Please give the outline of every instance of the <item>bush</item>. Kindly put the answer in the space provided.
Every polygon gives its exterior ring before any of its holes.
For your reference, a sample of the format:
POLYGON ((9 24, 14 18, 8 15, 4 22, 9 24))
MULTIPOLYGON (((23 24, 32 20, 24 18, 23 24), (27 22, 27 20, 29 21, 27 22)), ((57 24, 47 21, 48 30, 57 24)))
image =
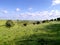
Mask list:
POLYGON ((52 21, 53 21, 53 19, 49 20, 52 21))
POLYGON ((32 24, 35 25, 35 23, 32 24))
POLYGON ((43 20, 42 23, 46 23, 50 21, 48 20, 43 20))
POLYGON ((60 18, 57 18, 57 21, 60 21, 60 18))
POLYGON ((36 24, 40 24, 39 20, 38 22, 37 20, 36 24))
POLYGON ((53 20, 56 21, 56 19, 53 20))
POLYGON ((7 20, 6 23, 6 27, 10 28, 10 27, 14 26, 14 24, 12 20, 7 20))
POLYGON ((47 21, 43 20, 42 23, 45 23, 47 21))
POLYGON ((23 26, 27 26, 26 22, 25 24, 24 22, 23 26))

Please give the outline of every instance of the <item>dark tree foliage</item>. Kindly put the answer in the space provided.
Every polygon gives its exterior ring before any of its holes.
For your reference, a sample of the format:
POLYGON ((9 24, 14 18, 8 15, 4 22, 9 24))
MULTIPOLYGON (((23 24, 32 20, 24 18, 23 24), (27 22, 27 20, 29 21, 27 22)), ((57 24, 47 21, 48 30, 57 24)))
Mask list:
POLYGON ((38 22, 37 20, 36 24, 40 24, 39 20, 38 22))
POLYGON ((35 25, 35 23, 32 24, 35 25))
POLYGON ((60 18, 57 18, 57 21, 60 21, 60 18))
POLYGON ((49 20, 52 21, 53 21, 53 19, 49 20))
POLYGON ((56 19, 53 20, 56 21, 56 19))
POLYGON ((23 26, 27 26, 26 22, 25 24, 24 22, 23 26))
POLYGON ((14 26, 14 24, 12 20, 7 20, 6 23, 6 27, 10 28, 10 27, 14 26))
POLYGON ((45 23, 47 21, 43 20, 42 23, 45 23))
POLYGON ((41 21, 43 23, 47 23, 51 21, 49 20, 45 20, 41 21))

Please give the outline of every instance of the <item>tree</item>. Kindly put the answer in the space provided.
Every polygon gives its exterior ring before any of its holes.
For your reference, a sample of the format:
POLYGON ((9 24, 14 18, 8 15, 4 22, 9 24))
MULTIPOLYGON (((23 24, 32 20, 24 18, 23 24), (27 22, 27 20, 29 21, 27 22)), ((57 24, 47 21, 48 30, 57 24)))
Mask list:
POLYGON ((37 20, 36 24, 40 24, 39 20, 38 22, 37 20))
POLYGON ((25 26, 27 26, 27 23, 22 24, 25 26))
POLYGON ((57 18, 57 21, 60 21, 60 18, 57 18))
POLYGON ((35 25, 35 23, 32 24, 35 25))
POLYGON ((10 28, 10 27, 14 26, 14 24, 12 20, 7 20, 6 23, 6 27, 10 28))

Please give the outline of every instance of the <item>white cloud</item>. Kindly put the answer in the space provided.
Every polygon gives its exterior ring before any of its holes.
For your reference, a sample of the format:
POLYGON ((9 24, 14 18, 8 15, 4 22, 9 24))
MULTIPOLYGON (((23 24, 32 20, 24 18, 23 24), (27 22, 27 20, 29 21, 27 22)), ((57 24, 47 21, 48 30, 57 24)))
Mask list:
POLYGON ((33 12, 29 12, 21 13, 21 16, 25 17, 29 16, 28 17, 36 18, 34 17, 40 18, 38 17, 46 19, 56 18, 60 16, 60 11, 56 10, 52 10, 50 11, 45 11, 39 12, 41 11, 33 12))
POLYGON ((48 11, 44 11, 40 12, 39 11, 35 12, 28 12, 22 13, 20 14, 24 16, 25 15, 37 16, 41 16, 44 15, 45 16, 49 14, 49 12, 48 11))
POLYGON ((28 8, 31 10, 33 8, 28 8))
POLYGON ((55 5, 60 4, 60 0, 53 0, 52 3, 52 5, 55 5))
POLYGON ((49 13, 49 17, 54 19, 55 18, 60 17, 60 11, 58 10, 51 10, 49 13))
POLYGON ((9 12, 6 10, 1 11, 5 14, 7 14, 9 12))
POLYGON ((17 12, 21 10, 20 8, 16 8, 16 10, 17 12))
POLYGON ((50 10, 52 11, 48 14, 53 15, 60 15, 60 11, 56 10, 50 10))
POLYGON ((31 7, 27 9, 30 11, 33 9, 31 7))
POLYGON ((48 11, 43 11, 39 13, 41 14, 39 15, 46 15, 44 16, 48 15, 48 11))
POLYGON ((55 14, 55 10, 51 10, 49 14, 49 15, 53 15, 54 12, 55 14))

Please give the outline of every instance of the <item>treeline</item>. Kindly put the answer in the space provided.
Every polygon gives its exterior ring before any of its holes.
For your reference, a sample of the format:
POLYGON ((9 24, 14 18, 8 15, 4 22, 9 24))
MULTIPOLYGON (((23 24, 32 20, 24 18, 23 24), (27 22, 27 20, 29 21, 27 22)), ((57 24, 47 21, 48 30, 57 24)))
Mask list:
MULTIPOLYGON (((34 25, 43 23, 47 23, 53 21, 60 21, 60 18, 56 18, 56 19, 45 20, 39 21, 32 21, 24 20, 22 21, 18 20, 14 21, 18 24, 16 25, 22 24, 23 26, 27 26, 29 24, 33 24, 34 25)), ((16 24, 11 20, 7 20, 5 24, 5 26, 9 28, 14 26, 16 24)))

